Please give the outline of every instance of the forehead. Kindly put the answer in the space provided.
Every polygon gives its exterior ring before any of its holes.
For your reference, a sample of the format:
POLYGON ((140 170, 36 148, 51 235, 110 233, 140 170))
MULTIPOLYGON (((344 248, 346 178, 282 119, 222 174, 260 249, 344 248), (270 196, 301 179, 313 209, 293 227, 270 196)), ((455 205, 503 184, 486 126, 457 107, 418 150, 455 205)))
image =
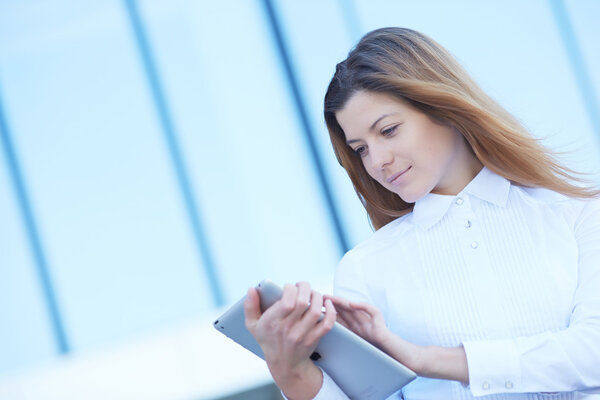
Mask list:
POLYGON ((409 107, 407 103, 391 95, 364 91, 359 91, 350 97, 345 106, 335 114, 338 122, 345 133, 347 138, 350 137, 367 133, 372 124, 383 116, 390 115, 396 115, 406 113, 409 107))

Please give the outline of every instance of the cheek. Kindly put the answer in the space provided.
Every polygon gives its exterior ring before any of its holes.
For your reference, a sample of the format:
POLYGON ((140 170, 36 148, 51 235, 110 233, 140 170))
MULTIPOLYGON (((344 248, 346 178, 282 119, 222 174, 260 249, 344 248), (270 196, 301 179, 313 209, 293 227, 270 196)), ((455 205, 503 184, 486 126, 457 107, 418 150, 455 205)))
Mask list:
POLYGON ((441 143, 433 139, 427 142, 427 143, 420 147, 420 150, 417 154, 418 160, 417 162, 419 167, 428 170, 437 169, 439 164, 441 163, 444 156, 444 147, 439 144, 441 143))
POLYGON ((447 132, 441 132, 444 134, 441 134, 436 137, 431 138, 427 147, 427 155, 431 163, 435 165, 445 164, 452 155, 456 147, 456 142, 453 136, 446 133, 447 132))
POLYGON ((367 162, 365 158, 364 160, 363 158, 362 163, 364 169, 370 177, 376 180, 377 180, 377 175, 375 170, 371 167, 369 162, 367 162))

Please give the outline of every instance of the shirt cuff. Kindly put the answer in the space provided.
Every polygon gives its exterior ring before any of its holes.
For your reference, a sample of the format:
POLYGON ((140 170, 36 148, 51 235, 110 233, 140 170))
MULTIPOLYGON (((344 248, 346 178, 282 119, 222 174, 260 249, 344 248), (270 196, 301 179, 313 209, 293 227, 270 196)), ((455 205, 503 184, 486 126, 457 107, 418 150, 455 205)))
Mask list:
MULTIPOLYGON (((323 383, 319 391, 313 400, 350 400, 347 396, 331 378, 328 374, 319 367, 323 375, 323 383)), ((282 397, 286 400, 288 400, 286 396, 281 392, 282 397)))
POLYGON ((511 340, 493 340, 489 341, 469 341, 462 343, 466 353, 469 377, 469 385, 473 396, 481 396, 502 393, 516 393, 520 392, 521 384, 521 372, 519 358, 519 354, 515 343, 511 340))

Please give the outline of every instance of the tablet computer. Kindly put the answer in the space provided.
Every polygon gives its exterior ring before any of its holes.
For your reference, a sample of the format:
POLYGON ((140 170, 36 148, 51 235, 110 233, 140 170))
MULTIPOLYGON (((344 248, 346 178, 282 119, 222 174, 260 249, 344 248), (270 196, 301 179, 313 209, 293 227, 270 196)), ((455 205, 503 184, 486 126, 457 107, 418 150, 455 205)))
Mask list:
MULTIPOLYGON (((336 322, 331 330, 320 341, 311 357, 315 364, 324 370, 351 399, 362 400, 383 400, 390 396, 411 381, 416 378, 415 373, 397 361, 346 328, 336 322)), ((263 359, 264 355, 259 345, 245 326, 244 303, 245 295, 214 322, 214 327, 231 339, 263 359)), ((261 309, 265 310, 281 298, 282 289, 272 282, 265 280, 256 287, 260 295, 261 309)))

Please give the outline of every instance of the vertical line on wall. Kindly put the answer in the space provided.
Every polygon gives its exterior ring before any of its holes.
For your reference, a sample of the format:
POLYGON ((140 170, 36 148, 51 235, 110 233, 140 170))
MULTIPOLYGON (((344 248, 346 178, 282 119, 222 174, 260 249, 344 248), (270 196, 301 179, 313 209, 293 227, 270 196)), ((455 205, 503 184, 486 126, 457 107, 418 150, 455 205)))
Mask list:
POLYGON ((356 2, 353 0, 338 0, 339 7, 341 8, 348 34, 352 42, 356 44, 362 35, 362 31, 361 26, 356 8, 356 2))
POLYGON ((326 175, 324 166, 318 152, 315 135, 310 123, 303 96, 301 92, 296 73, 294 70, 289 52, 286 44, 284 40, 281 28, 271 0, 263 0, 263 5, 276 45, 277 50, 293 100, 297 114, 301 124, 303 135, 308 147, 309 152, 326 205, 336 236, 340 252, 343 254, 349 249, 346 235, 343 228, 340 215, 335 203, 331 189, 331 185, 326 175))
POLYGON ((570 61, 573 72, 589 118, 593 129, 595 132, 597 140, 600 141, 600 107, 594 91, 592 81, 587 69, 583 55, 576 38, 574 30, 566 9, 563 0, 549 0, 552 11, 567 53, 567 57, 570 61))
POLYGON ((63 354, 69 353, 70 349, 53 286, 48 265, 27 190, 12 141, 8 122, 4 110, 2 99, 0 94, 0 138, 4 152, 10 177, 12 182, 31 252, 48 314, 58 353, 63 354))
POLYGON ((203 263, 205 273, 210 285, 213 302, 215 306, 222 306, 225 302, 222 287, 217 274, 216 267, 202 222, 197 201, 194 194, 177 137, 176 129, 172 120, 158 71, 142 21, 134 0, 125 0, 126 7, 136 44, 140 53, 142 63, 160 122, 165 141, 170 155, 174 170, 181 192, 184 204, 193 233, 199 255, 203 263))

